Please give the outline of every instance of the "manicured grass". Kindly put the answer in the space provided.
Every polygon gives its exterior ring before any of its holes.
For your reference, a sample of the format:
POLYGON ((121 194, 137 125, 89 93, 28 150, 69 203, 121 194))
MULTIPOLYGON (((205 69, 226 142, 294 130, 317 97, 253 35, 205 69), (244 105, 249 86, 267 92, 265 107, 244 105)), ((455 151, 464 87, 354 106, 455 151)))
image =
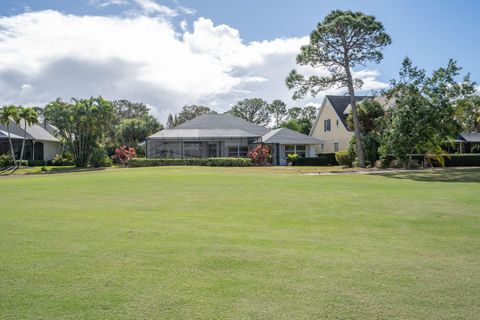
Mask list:
POLYGON ((9 177, 0 177, 0 319, 478 319, 480 310, 480 169, 405 174, 308 176, 272 169, 163 167, 9 177))

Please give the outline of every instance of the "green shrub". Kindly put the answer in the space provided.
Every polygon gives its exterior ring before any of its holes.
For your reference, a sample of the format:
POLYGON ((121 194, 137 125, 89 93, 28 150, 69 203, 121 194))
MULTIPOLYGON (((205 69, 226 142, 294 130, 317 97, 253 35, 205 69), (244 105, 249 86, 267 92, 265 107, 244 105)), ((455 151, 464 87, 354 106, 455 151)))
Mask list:
POLYGON ((128 167, 141 167, 164 166, 201 166, 224 167, 246 167, 251 166, 251 161, 247 158, 191 158, 187 159, 157 158, 154 159, 150 158, 132 158, 128 163, 128 167))
POLYGON ((12 159, 10 155, 11 154, 3 154, 1 155, 0 156, 0 168, 3 168, 8 166, 12 163, 12 159))
POLYGON ((445 166, 447 167, 468 166, 480 166, 480 153, 475 153, 477 154, 451 154, 445 157, 445 166))
POLYGON ((110 167, 112 166, 112 162, 111 158, 107 155, 106 151, 102 148, 95 148, 90 156, 89 165, 96 168, 101 167, 110 167))
POLYGON ((298 157, 298 154, 288 154, 287 157, 287 163, 292 163, 292 166, 293 164, 298 157))
MULTIPOLYGON (((11 158, 10 154, 2 154, 4 155, 0 155, 0 168, 4 168, 6 167, 13 166, 14 165, 12 157, 11 158)), ((28 161, 26 160, 22 160, 21 166, 26 166, 28 165, 28 161)), ((19 160, 17 159, 16 161, 18 165, 19 160)))
POLYGON ((352 165, 352 159, 348 152, 349 151, 338 151, 340 152, 336 152, 335 155, 336 160, 340 165, 345 166, 351 167, 352 165))
POLYGON ((323 166, 334 165, 338 164, 337 163, 335 159, 332 163, 331 158, 320 155, 318 157, 304 158, 298 158, 291 164, 294 166, 323 166))
POLYGON ((46 161, 42 160, 28 160, 28 165, 29 167, 33 167, 44 166, 46 163, 46 161))
POLYGON ((74 155, 69 152, 64 152, 64 153, 59 155, 55 155, 55 156, 52 161, 51 160, 52 165, 59 166, 69 166, 74 165, 74 161, 73 156, 74 155))

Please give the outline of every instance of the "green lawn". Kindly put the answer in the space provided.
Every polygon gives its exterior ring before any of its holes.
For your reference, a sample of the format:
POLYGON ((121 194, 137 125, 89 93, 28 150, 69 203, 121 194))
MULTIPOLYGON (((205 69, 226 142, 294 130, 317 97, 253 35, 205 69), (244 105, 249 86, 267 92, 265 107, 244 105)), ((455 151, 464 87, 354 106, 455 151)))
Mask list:
POLYGON ((480 169, 452 170, 431 173, 311 176, 283 170, 250 168, 162 168, 116 169, 94 172, 0 177, 0 319, 478 319, 480 313, 480 169))

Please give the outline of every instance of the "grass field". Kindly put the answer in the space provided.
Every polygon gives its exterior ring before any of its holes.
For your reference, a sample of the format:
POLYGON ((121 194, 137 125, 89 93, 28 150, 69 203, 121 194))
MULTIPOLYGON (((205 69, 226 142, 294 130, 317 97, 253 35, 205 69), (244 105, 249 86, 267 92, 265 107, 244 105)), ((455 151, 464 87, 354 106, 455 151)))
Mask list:
POLYGON ((476 169, 407 174, 310 176, 273 169, 243 168, 193 168, 163 167, 9 177, 0 177, 0 319, 479 319, 480 312, 480 170, 476 169))

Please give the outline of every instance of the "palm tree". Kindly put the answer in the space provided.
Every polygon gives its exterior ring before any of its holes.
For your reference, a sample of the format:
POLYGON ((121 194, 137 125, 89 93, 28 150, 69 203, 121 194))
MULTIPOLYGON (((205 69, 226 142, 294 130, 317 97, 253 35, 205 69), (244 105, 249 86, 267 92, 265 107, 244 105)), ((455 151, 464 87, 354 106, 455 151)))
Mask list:
POLYGON ((23 141, 20 156, 20 165, 21 165, 23 158, 25 144, 27 129, 27 125, 30 126, 38 123, 38 114, 35 110, 34 108, 26 107, 20 107, 19 109, 18 116, 19 120, 24 123, 23 141))
POLYGON ((10 131, 10 121, 13 120, 18 123, 18 109, 17 107, 13 105, 8 105, 10 106, 4 106, 0 111, 0 123, 6 126, 10 145, 11 153, 14 165, 16 165, 15 155, 12 141, 10 131))

